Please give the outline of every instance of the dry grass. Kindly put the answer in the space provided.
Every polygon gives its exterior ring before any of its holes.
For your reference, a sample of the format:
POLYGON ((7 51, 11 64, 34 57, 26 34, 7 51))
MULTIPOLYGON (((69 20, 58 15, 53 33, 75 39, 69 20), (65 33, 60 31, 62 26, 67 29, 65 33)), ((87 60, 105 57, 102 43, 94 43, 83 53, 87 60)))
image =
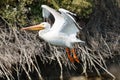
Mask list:
POLYGON ((61 67, 61 79, 62 77, 62 63, 67 66, 72 67, 70 66, 74 64, 70 64, 68 60, 66 60, 66 56, 62 53, 65 53, 62 48, 59 48, 60 51, 57 50, 57 47, 53 47, 48 44, 39 38, 37 34, 32 32, 21 32, 20 29, 14 28, 9 27, 8 29, 4 29, 4 27, 0 29, 1 30, 0 33, 1 34, 0 37, 0 65, 1 71, 0 76, 5 76, 8 80, 12 78, 14 79, 14 77, 12 75, 11 68, 12 68, 14 64, 19 65, 18 67, 17 65, 15 70, 18 72, 19 75, 19 69, 23 69, 26 73, 26 76, 27 74, 29 80, 31 80, 31 78, 29 74, 30 71, 31 73, 33 68, 34 68, 39 76, 40 79, 42 79, 42 77, 40 71, 39 66, 35 65, 38 64, 37 59, 36 61, 36 56, 39 56, 41 61, 45 64, 49 62, 49 63, 53 61, 53 60, 57 60, 59 64, 61 67), (28 67, 28 69, 26 69, 26 64, 28 67), (62 59, 62 62, 61 61, 62 59))

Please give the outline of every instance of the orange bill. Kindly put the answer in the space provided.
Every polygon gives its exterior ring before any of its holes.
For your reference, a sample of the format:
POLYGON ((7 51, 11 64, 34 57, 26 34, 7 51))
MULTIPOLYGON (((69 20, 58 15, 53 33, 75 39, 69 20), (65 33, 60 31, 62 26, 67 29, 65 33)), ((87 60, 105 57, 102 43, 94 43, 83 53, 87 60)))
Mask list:
POLYGON ((44 25, 40 24, 39 25, 29 26, 30 27, 21 28, 21 30, 29 30, 33 31, 34 30, 40 30, 44 29, 44 25))

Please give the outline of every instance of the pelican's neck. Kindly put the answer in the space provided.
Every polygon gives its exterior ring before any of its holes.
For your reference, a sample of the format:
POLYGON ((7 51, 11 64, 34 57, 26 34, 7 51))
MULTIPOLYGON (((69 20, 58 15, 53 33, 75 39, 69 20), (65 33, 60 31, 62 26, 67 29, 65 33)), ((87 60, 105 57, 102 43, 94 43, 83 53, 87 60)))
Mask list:
POLYGON ((43 27, 45 28, 39 31, 39 36, 44 39, 45 36, 50 30, 51 25, 47 22, 42 22, 44 23, 40 23, 44 25, 43 27))
POLYGON ((40 30, 39 32, 39 36, 44 39, 44 35, 51 30, 49 29, 51 28, 46 28, 48 29, 40 30))

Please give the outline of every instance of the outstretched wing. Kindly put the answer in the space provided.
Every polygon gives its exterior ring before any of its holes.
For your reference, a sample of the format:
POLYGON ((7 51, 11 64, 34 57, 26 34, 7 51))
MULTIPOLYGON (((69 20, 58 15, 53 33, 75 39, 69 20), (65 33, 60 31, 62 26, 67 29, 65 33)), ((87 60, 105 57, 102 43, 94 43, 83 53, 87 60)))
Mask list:
POLYGON ((54 22, 51 28, 51 31, 53 31, 57 33, 61 32, 64 33, 69 34, 67 35, 75 34, 75 36, 78 31, 79 31, 78 26, 80 26, 76 23, 75 19, 70 15, 75 15, 75 14, 67 10, 60 8, 58 13, 56 10, 55 10, 46 5, 42 5, 43 13, 43 17, 46 18, 50 18, 51 14, 54 18, 54 22))
MULTIPOLYGON (((78 29, 79 25, 76 23, 75 19, 70 15, 77 15, 67 10, 61 8, 58 10, 62 13, 60 14, 63 15, 65 20, 65 23, 62 27, 60 31, 64 33, 67 33, 68 35, 75 34, 76 36, 76 33, 80 30, 78 29)), ((80 26, 80 28, 81 28, 81 27, 80 26)))
POLYGON ((57 31, 56 32, 60 30, 61 27, 59 27, 63 25, 65 21, 63 16, 61 16, 61 14, 55 10, 46 5, 42 5, 41 8, 42 6, 42 12, 43 18, 47 19, 51 19, 49 20, 54 21, 53 26, 52 24, 51 30, 57 31))

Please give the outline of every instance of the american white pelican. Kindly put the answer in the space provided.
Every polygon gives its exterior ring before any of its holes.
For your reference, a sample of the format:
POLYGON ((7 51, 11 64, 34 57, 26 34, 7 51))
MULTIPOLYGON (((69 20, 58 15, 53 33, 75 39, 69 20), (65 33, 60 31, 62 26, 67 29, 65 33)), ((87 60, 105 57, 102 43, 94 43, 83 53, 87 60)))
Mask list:
POLYGON ((59 12, 53 9, 46 5, 43 5, 41 6, 43 11, 42 10, 43 18, 47 19, 51 19, 51 21, 55 21, 54 22, 51 26, 51 24, 47 22, 43 22, 40 24, 24 28, 21 29, 24 30, 40 30, 39 32, 39 36, 47 42, 54 45, 66 47, 66 52, 68 57, 70 61, 71 62, 75 62, 75 61, 79 63, 79 59, 77 57, 76 52, 75 54, 74 44, 80 42, 84 43, 84 41, 79 40, 81 39, 76 38, 77 32, 79 31, 78 27, 81 28, 76 22, 72 16, 70 15, 75 15, 75 14, 71 12, 61 8, 60 7, 59 12), (71 55, 72 52, 73 58, 71 55), (49 17, 52 17, 52 20, 51 18, 49 17))

